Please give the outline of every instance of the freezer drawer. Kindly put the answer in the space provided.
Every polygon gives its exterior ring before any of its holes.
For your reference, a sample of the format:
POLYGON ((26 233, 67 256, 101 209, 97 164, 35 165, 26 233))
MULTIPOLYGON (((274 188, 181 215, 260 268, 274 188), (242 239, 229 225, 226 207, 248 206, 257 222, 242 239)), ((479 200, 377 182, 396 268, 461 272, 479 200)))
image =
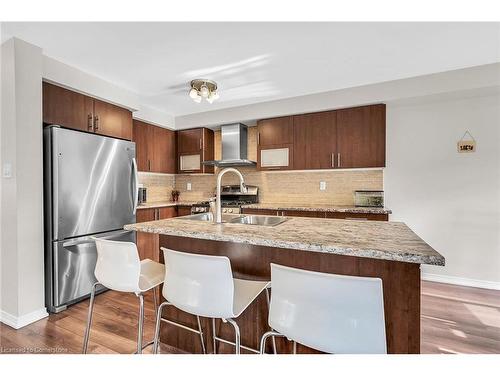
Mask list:
MULTIPOLYGON (((66 306, 86 298, 90 295, 91 286, 97 281, 94 275, 95 266, 97 258, 97 253, 95 243, 90 236, 85 236, 62 241, 54 241, 51 249, 52 265, 51 275, 47 278, 51 282, 47 289, 52 298, 48 300, 48 306, 50 312, 58 312, 64 310, 66 306)), ((110 239, 117 241, 135 242, 135 232, 121 230, 103 233, 95 236, 101 238, 110 239)), ((97 290, 102 291, 104 287, 97 290)))

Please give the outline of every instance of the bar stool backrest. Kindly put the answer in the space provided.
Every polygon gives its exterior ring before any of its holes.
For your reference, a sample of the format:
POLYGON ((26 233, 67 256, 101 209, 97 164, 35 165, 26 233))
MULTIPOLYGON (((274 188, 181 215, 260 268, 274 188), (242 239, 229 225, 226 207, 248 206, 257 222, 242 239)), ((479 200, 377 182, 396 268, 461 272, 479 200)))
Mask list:
POLYGON ((135 243, 129 242, 114 241, 95 238, 97 252, 97 260, 95 270, 95 276, 100 283, 109 289, 124 292, 129 292, 140 293, 139 285, 140 269, 141 268, 137 248, 135 243))
POLYGON ((344 354, 357 353, 367 354, 380 353, 386 353, 386 344, 382 280, 377 278, 338 275, 308 271, 275 264, 271 264, 271 275, 272 289, 269 319, 269 325, 278 332, 299 343, 323 352, 344 354))
POLYGON ((166 267, 166 275, 163 290, 163 295, 167 301, 183 311, 196 315, 212 318, 234 318, 233 305, 234 284, 229 258, 222 256, 211 256, 180 252, 163 248, 166 267))

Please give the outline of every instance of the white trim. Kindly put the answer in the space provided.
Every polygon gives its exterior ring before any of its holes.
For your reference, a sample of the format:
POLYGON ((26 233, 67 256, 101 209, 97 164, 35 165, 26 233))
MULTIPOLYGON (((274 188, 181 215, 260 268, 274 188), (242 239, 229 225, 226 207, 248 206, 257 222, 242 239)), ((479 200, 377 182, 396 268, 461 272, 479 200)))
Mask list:
POLYGON ((4 311, 0 311, 0 321, 5 324, 15 329, 18 329, 35 322, 48 316, 46 308, 40 309, 19 317, 13 315, 4 311))
POLYGON ((496 290, 500 290, 500 282, 498 282, 483 280, 464 278, 452 276, 442 275, 427 273, 422 273, 421 278, 423 280, 436 282, 450 284, 472 287, 488 289, 496 290))

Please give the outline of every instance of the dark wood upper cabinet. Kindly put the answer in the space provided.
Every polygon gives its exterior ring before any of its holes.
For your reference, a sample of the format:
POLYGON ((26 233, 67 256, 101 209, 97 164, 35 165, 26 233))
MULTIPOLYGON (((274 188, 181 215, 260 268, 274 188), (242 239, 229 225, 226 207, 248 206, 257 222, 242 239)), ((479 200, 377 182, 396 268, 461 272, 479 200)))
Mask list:
POLYGON ((131 111, 121 107, 95 99, 73 91, 45 82, 43 82, 43 120, 44 124, 53 124, 82 131, 90 132, 128 140, 132 139, 132 115, 131 111))
POLYGON ((287 169, 299 170, 385 167, 386 130, 385 104, 366 106, 262 120, 258 121, 258 142, 257 169, 262 170, 287 169))
POLYGON ((133 140, 136 144, 136 156, 139 171, 176 174, 176 155, 175 132, 171 130, 148 124, 138 120, 133 120, 133 140))
POLYGON ((65 89, 55 85, 43 82, 43 122, 46 124, 55 124, 83 131, 89 131, 93 132, 93 99, 79 93, 65 89))
POLYGON ((214 133, 212 130, 205 128, 198 128, 194 129, 181 130, 177 131, 177 144, 178 166, 178 173, 214 173, 214 166, 207 166, 202 163, 205 161, 214 160, 214 133))
POLYGON ((130 140, 132 139, 132 113, 128 110, 124 108, 108 103, 95 99, 94 100, 94 130, 96 133, 113 137, 130 140))
POLYGON ((336 156, 336 115, 333 110, 328 112, 323 112, 300 115, 293 117, 294 129, 294 169, 300 170, 307 169, 328 169, 335 168, 336 156))
POLYGON ((178 131, 178 153, 198 153, 202 151, 203 147, 203 128, 192 129, 182 130, 178 131))
POLYGON ((337 117, 336 123, 337 131, 337 167, 343 168, 385 167, 386 139, 386 109, 385 104, 374 105, 344 109, 336 111, 337 117))
POLYGON ((283 117, 261 120, 257 124, 258 129, 257 138, 257 170, 285 170, 294 169, 294 141, 293 120, 292 116, 283 117))
POLYGON ((137 120, 133 120, 133 135, 132 139, 136 144, 136 159, 139 172, 140 171, 151 171, 151 160, 153 156, 152 154, 151 147, 154 137, 153 130, 153 126, 137 120))
POLYGON ((154 139, 153 146, 153 153, 152 158, 153 170, 160 173, 169 173, 173 174, 176 173, 176 135, 174 131, 159 127, 153 126, 153 135, 154 139))
POLYGON ((287 144, 293 143, 293 120, 292 116, 285 116, 287 117, 282 117, 262 120, 258 121, 258 145, 262 147, 287 144))

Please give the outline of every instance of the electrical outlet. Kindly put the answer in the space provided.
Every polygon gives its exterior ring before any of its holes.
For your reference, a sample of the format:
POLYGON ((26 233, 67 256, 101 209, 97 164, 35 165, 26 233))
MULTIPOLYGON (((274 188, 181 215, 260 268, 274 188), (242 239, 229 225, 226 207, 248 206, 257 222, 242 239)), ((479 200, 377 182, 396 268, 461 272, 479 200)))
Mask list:
POLYGON ((324 181, 320 181, 320 183, 319 187, 320 191, 325 191, 326 189, 326 182, 324 181))
POLYGON ((192 189, 192 185, 189 181, 187 184, 187 191, 191 191, 192 189))

